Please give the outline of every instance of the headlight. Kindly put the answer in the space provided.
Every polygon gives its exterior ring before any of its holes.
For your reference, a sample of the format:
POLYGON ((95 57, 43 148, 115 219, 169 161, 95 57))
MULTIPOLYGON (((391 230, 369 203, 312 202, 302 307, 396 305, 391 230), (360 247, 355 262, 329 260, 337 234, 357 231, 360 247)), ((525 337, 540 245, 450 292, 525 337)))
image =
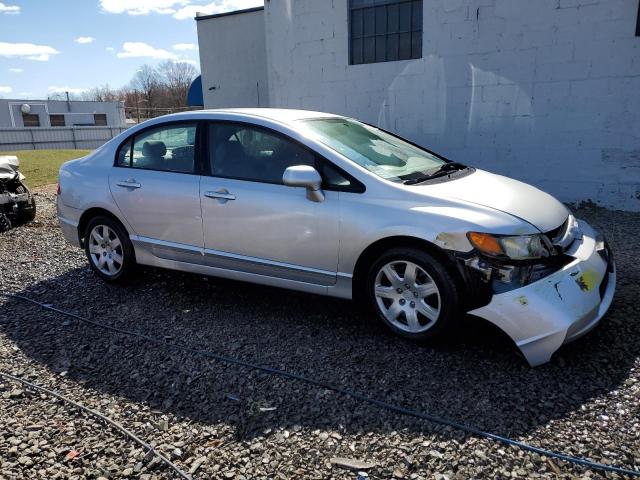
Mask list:
POLYGON ((517 236, 512 236, 492 235, 487 233, 475 232, 469 232, 467 236, 473 246, 487 255, 500 257, 505 256, 515 260, 528 260, 548 257, 553 253, 553 249, 544 235, 540 234, 517 236))

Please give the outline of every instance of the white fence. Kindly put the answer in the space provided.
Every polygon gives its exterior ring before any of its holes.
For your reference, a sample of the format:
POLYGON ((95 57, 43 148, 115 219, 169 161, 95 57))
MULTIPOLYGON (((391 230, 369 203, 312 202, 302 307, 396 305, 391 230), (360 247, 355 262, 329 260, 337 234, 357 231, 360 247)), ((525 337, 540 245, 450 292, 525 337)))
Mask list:
POLYGON ((0 128, 0 151, 47 149, 95 149, 126 129, 128 127, 106 126, 98 127, 58 127, 8 128, 0 128))

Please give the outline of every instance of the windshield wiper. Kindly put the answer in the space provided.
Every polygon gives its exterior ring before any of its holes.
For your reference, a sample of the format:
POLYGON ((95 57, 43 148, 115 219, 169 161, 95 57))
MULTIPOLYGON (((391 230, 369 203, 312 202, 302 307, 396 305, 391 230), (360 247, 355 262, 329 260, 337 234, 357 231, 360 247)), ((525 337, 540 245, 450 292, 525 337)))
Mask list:
POLYGON ((404 181, 403 184, 408 185, 412 185, 426 181, 435 178, 446 175, 450 172, 456 170, 462 170, 467 168, 467 166, 458 162, 447 162, 438 167, 434 169, 429 170, 423 175, 416 178, 409 179, 404 181))

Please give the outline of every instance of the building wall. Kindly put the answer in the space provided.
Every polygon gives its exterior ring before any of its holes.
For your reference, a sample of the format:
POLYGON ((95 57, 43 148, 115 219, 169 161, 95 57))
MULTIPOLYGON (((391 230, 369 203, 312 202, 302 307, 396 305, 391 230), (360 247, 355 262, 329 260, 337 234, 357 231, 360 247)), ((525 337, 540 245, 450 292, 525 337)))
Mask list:
POLYGON ((244 13, 216 15, 197 18, 197 22, 204 101, 205 108, 246 107, 267 106, 268 102, 267 72, 266 66, 264 9, 253 10, 244 13))
POLYGON ((31 114, 38 114, 41 127, 50 127, 49 114, 64 114, 66 127, 77 125, 94 125, 94 114, 106 114, 108 126, 123 126, 125 122, 123 105, 119 102, 64 101, 44 100, 20 100, 0 99, 0 128, 20 128, 24 127, 21 109, 22 104, 28 104, 31 108, 31 114))
POLYGON ((612 208, 640 210, 640 37, 635 36, 638 0, 424 0, 423 59, 352 66, 348 65, 348 0, 270 0, 265 7, 270 106, 311 109, 346 114, 377 124, 433 149, 453 159, 527 181, 567 201, 591 200, 612 208))

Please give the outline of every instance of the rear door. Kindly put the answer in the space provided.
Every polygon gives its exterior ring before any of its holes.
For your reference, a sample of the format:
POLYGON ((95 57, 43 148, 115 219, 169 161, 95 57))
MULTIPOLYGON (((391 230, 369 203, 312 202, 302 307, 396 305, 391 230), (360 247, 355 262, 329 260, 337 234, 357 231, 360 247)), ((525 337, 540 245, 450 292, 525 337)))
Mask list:
POLYGON ((181 260, 191 252, 198 252, 203 248, 202 224, 199 189, 199 128, 197 122, 173 122, 144 130, 136 134, 120 147, 109 180, 111 192, 118 207, 135 232, 134 241, 149 247, 154 254, 160 257, 181 260))

